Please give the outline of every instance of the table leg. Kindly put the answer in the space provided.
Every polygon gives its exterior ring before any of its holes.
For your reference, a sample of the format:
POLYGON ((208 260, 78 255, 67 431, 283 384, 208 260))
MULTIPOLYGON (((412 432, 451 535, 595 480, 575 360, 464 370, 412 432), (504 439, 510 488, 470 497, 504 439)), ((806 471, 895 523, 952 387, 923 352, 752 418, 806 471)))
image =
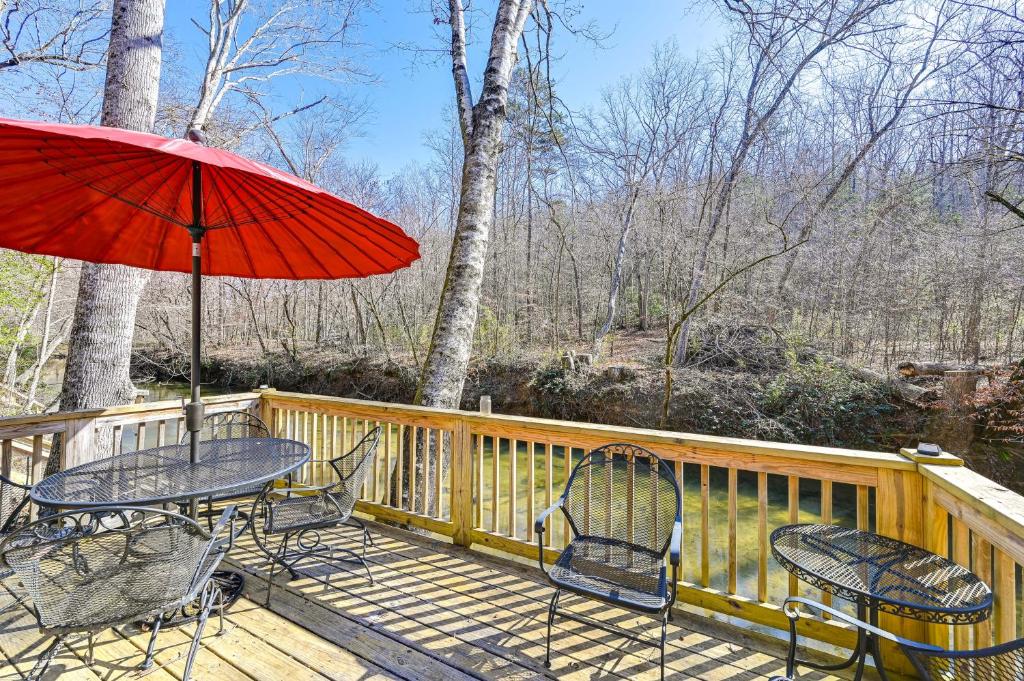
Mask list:
MULTIPOLYGON (((878 674, 882 681, 888 681, 888 676, 885 669, 878 637, 872 635, 870 638, 870 650, 872 658, 878 674)), ((870 624, 876 627, 878 626, 878 613, 877 608, 873 607, 870 610, 870 624)))
MULTIPOLYGON (((859 681, 863 675, 866 657, 871 648, 869 636, 863 629, 858 629, 857 640, 849 658, 839 663, 827 664, 821 664, 799 659, 794 659, 795 664, 808 667, 820 671, 838 671, 848 668, 856 663, 857 667, 854 679, 859 681)), ((867 607, 862 603, 857 603, 858 618, 863 620, 867 613, 867 607)))

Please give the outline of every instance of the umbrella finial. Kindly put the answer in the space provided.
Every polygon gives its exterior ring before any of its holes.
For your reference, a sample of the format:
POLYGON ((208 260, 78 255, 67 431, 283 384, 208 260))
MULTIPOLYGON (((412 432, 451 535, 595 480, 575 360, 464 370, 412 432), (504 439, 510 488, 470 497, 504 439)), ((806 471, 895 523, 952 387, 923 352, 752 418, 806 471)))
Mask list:
POLYGON ((206 134, 199 128, 190 128, 186 134, 186 139, 196 144, 206 145, 207 139, 206 134))

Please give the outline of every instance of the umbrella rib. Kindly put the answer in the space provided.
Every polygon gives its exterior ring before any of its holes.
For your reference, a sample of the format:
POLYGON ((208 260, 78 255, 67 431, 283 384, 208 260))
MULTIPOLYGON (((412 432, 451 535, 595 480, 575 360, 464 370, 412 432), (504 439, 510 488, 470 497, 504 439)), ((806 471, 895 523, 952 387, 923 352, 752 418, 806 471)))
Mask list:
MULTIPOLYGON (((361 226, 367 228, 376 235, 382 237, 393 245, 412 255, 418 256, 418 252, 411 250, 404 244, 397 240, 398 235, 390 228, 381 229, 387 224, 401 230, 382 219, 378 218, 347 202, 331 194, 325 192, 324 196, 328 199, 324 203, 336 204, 330 207, 342 215, 357 222, 361 226)), ((317 212, 323 215, 330 217, 325 210, 326 206, 318 202, 307 202, 304 212, 317 212)), ((365 238, 351 227, 345 226, 347 230, 365 238)), ((406 240, 411 240, 403 231, 401 235, 406 240)), ((334 233, 340 235, 337 231, 332 229, 334 233)), ((380 262, 376 263, 383 267, 380 262)))
MULTIPOLYGON (((36 202, 46 202, 55 197, 63 194, 68 191, 68 187, 62 186, 39 196, 33 197, 36 202)), ((109 192, 100 190, 88 183, 83 183, 83 185, 96 192, 104 195, 109 196, 129 205, 133 204, 114 195, 109 192)), ((75 177, 50 166, 60 175, 73 181, 81 182, 75 177)), ((139 169, 130 167, 123 171, 108 177, 115 177, 121 174, 133 171, 137 173, 139 169)), ((14 208, 0 216, 0 220, 7 217, 19 209, 14 208)), ((148 210, 146 211, 154 214, 163 219, 167 219, 172 222, 176 221, 148 210)), ((77 217, 81 217, 85 213, 80 213, 77 217)), ((50 164, 43 160, 44 163, 50 164)), ((143 177, 148 177, 148 174, 143 177)))
MULTIPOLYGON (((330 225, 326 224, 322 219, 318 218, 314 215, 314 211, 309 209, 316 207, 311 201, 307 208, 302 214, 316 221, 327 230, 333 233, 334 235, 344 239, 355 248, 382 267, 383 266, 363 250, 346 235, 340 233, 330 225)), ((346 255, 307 227, 307 231, 314 235, 318 240, 331 250, 353 270, 361 276, 366 276, 365 272, 354 264, 346 255)), ((302 239, 297 239, 310 254, 316 257, 302 239)), ((331 273, 324 268, 322 268, 327 278, 332 278, 331 273)), ((269 185, 268 189, 278 190, 272 183, 266 183, 269 185)))
MULTIPOLYGON (((167 240, 171 232, 166 226, 162 231, 157 252, 164 254, 167 240)), ((178 191, 178 195, 180 195, 182 187, 191 182, 191 178, 189 173, 185 172, 183 175, 183 179, 178 191)), ((183 228, 184 226, 174 223, 173 227, 183 228)), ((184 166, 183 170, 189 168, 191 164, 184 166)))
MULTIPOLYGON (((220 200, 225 212, 227 212, 228 203, 225 195, 222 190, 222 184, 216 173, 211 172, 208 177, 212 191, 216 193, 220 200)), ((247 262, 251 273, 255 274, 257 270, 246 245, 242 240, 238 230, 234 230, 236 238, 247 262)))
MULTIPOLYGON (((313 230, 306 227, 306 230, 317 238, 321 243, 332 251, 360 276, 365 276, 362 270, 354 265, 344 253, 340 251, 321 237, 313 230)), ((301 244, 317 263, 325 274, 325 278, 331 278, 331 274, 320 262, 316 254, 309 247, 303 239, 296 238, 296 241, 301 244)), ((337 235, 329 226, 325 225, 322 221, 318 220, 324 227, 337 235)), ((303 212, 303 215, 313 217, 308 210, 303 212)), ((353 247, 356 247, 355 243, 343 236, 353 247)), ((297 227, 305 227, 301 221, 297 221, 297 227)), ((278 189, 272 185, 275 183, 267 183, 272 189, 278 189)))
MULTIPOLYGON (((271 244, 290 273, 292 279, 300 279, 300 277, 293 267, 290 261, 286 256, 276 241, 267 231, 262 222, 263 221, 256 220, 255 215, 248 206, 248 202, 243 201, 242 204, 246 206, 249 213, 253 220, 253 225, 261 231, 267 240, 271 244)), ((239 182, 240 191, 244 191, 254 198, 258 198, 250 189, 248 182, 239 182)))
POLYGON ((105 192, 96 192, 100 194, 99 199, 91 203, 84 209, 76 213, 60 223, 54 230, 38 240, 33 244, 33 248, 37 247, 42 238, 58 236, 63 232, 88 213, 109 200, 118 200, 117 197, 105 192))

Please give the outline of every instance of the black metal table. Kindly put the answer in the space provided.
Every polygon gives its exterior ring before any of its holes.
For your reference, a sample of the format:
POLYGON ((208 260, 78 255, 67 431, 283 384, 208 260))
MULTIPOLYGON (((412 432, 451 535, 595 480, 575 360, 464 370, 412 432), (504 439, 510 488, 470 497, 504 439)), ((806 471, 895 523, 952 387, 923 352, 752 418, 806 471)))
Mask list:
MULTIPOLYGON (((130 452, 86 463, 50 476, 37 483, 30 492, 32 501, 42 506, 66 509, 81 509, 124 505, 143 506, 186 502, 226 493, 237 488, 264 483, 283 477, 310 460, 310 448, 301 442, 275 438, 234 438, 199 442, 198 461, 191 464, 189 445, 176 444, 130 452)), ((235 572, 220 572, 215 575, 232 603, 241 593, 245 581, 235 572)))
MULTIPOLYGON (((869 532, 832 525, 799 524, 783 526, 772 532, 770 540, 773 556, 788 571, 813 586, 857 605, 858 618, 878 627, 878 613, 883 612, 927 622, 951 624, 969 624, 983 621, 990 616, 993 598, 990 588, 969 570, 943 557, 907 543, 869 532)), ((852 655, 848 660, 836 665, 816 665, 803 660, 799 663, 818 669, 832 671, 858 664, 856 680, 862 676, 867 655, 871 655, 881 679, 887 679, 877 637, 861 630, 852 655)))

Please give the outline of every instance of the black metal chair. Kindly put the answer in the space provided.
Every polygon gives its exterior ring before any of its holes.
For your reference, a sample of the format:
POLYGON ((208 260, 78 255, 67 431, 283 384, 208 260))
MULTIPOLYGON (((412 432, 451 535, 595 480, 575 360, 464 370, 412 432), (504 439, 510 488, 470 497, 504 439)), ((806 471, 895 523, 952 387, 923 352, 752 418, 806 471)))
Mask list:
POLYGON ((797 643, 796 627, 800 617, 800 607, 804 607, 822 614, 827 614, 835 620, 851 625, 897 644, 909 659, 922 681, 1019 681, 1024 678, 1024 639, 972 651, 953 651, 903 638, 862 621, 850 615, 815 601, 800 597, 791 597, 785 600, 784 609, 790 623, 790 644, 787 662, 787 674, 792 677, 797 643))
MULTIPOLYGON (((12 532, 28 524, 30 520, 30 499, 29 494, 31 487, 14 481, 0 473, 0 542, 12 532)), ((0 608, 1 613, 18 606, 23 600, 23 596, 18 596, 15 600, 0 608)), ((13 570, 0 564, 0 582, 13 574, 13 570)))
POLYGON ((304 560, 314 559, 327 563, 357 563, 364 569, 371 585, 374 579, 365 560, 366 543, 373 542, 366 527, 352 512, 364 482, 373 469, 373 461, 382 430, 379 426, 370 431, 347 454, 328 460, 311 460, 310 464, 328 463, 338 476, 338 481, 318 487, 275 487, 275 482, 267 483, 254 503, 250 516, 262 520, 251 524, 253 540, 271 561, 266 601, 269 606, 276 566, 286 569, 294 580, 301 575, 296 566, 304 560), (354 525, 362 531, 362 549, 360 553, 324 541, 320 531, 344 524, 354 525), (276 549, 268 546, 269 537, 281 537, 276 549), (294 539, 294 548, 288 547, 294 539))
POLYGON ((28 679, 41 677, 69 633, 88 633, 88 663, 93 661, 93 634, 119 625, 152 620, 153 628, 142 669, 152 665, 156 639, 164 614, 199 600, 199 615, 182 680, 188 680, 208 616, 216 604, 223 631, 223 597, 212 575, 231 546, 234 507, 226 508, 211 534, 189 517, 168 511, 142 507, 110 507, 96 510, 64 512, 35 521, 9 534, 0 544, 0 564, 13 570, 23 583, 32 600, 40 630, 55 638, 38 659, 28 679))
POLYGON ((556 614, 647 645, 659 647, 661 654, 661 676, 663 680, 666 629, 676 595, 680 562, 682 523, 681 493, 671 466, 649 450, 629 444, 610 444, 591 451, 574 467, 561 498, 536 519, 535 530, 538 541, 540 567, 544 571, 544 522, 554 510, 560 508, 568 521, 573 538, 546 574, 556 589, 549 606, 545 666, 550 667, 551 627, 556 614), (660 645, 616 627, 566 611, 557 611, 562 592, 599 600, 628 610, 653 616, 661 621, 660 645), (671 581, 667 580, 664 558, 668 551, 672 568, 671 581))
MULTIPOLYGON (((249 412, 237 410, 210 414, 203 419, 203 425, 199 433, 200 441, 254 437, 271 437, 270 429, 260 418, 249 412)), ((205 498, 206 509, 203 514, 207 519, 207 526, 212 529, 215 516, 214 503, 254 497, 262 491, 264 484, 259 484, 240 487, 223 494, 205 498)), ((240 511, 239 516, 245 523, 238 529, 239 535, 246 530, 249 519, 246 513, 240 511)), ((191 433, 186 432, 180 441, 183 446, 190 443, 191 433)))

